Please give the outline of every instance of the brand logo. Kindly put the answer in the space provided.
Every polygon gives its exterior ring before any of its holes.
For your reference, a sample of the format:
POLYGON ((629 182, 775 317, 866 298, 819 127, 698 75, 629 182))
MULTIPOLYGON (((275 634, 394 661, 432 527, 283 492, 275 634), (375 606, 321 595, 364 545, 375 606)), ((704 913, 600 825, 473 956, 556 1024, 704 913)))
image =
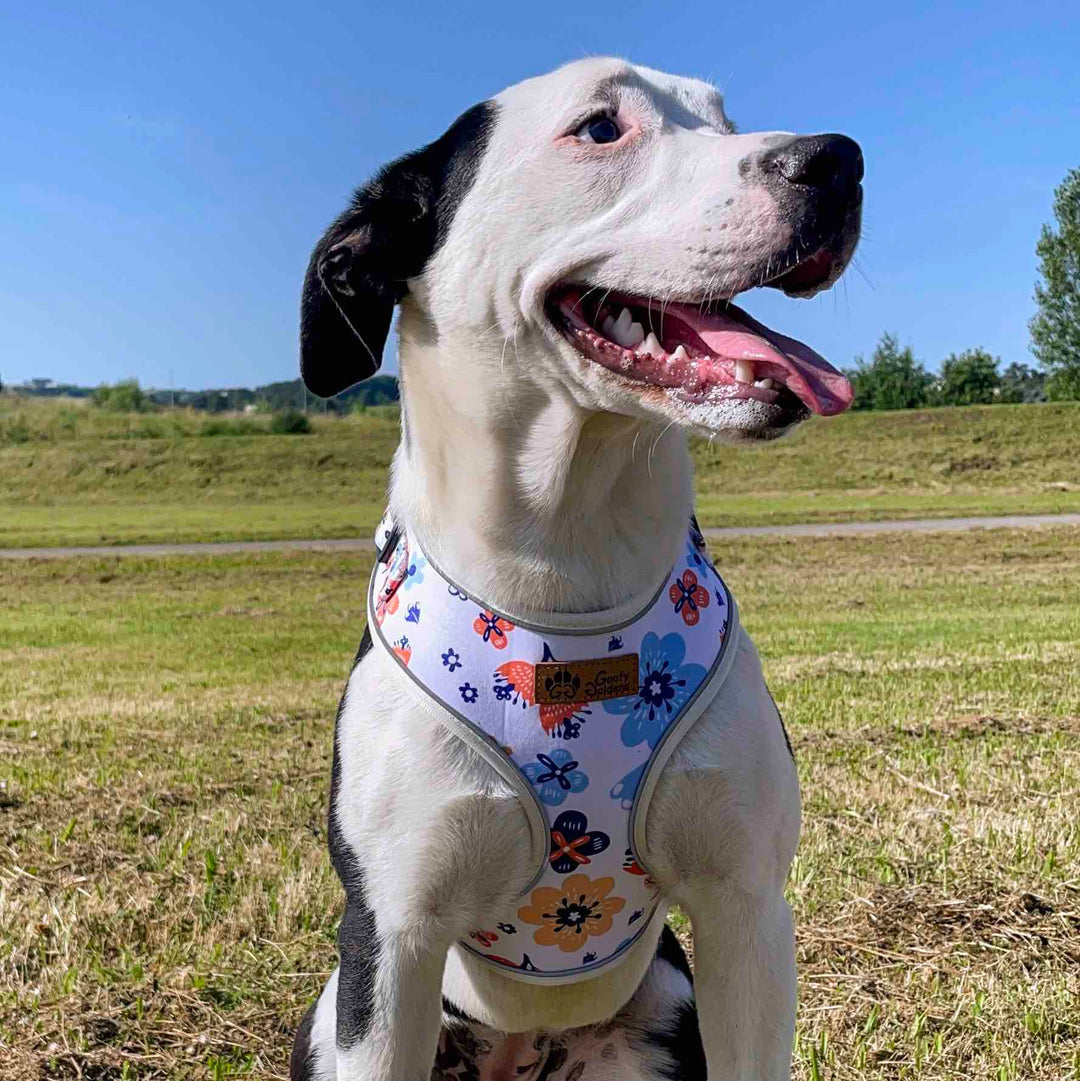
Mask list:
POLYGON ((542 662, 535 666, 534 698, 538 704, 568 704, 600 701, 634 695, 639 692, 639 672, 638 655, 634 653, 619 656, 572 662, 542 662))

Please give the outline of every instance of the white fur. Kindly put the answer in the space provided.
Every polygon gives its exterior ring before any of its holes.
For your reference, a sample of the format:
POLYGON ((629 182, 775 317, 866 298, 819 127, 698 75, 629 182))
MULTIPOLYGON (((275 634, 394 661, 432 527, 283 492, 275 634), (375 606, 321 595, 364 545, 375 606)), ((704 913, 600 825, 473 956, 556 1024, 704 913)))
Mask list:
MULTIPOLYGON (((774 134, 733 135, 714 87, 611 60, 586 60, 510 88, 498 97, 499 115, 475 182, 459 207, 448 237, 400 308, 400 366, 407 431, 393 464, 391 509, 448 575, 499 610, 593 611, 616 605, 661 580, 682 542, 693 499, 686 430, 733 440, 762 433, 762 411, 752 403, 689 407, 664 391, 645 393, 578 355, 544 314, 544 299, 554 283, 578 279, 664 299, 696 300, 724 293, 758 272, 763 254, 781 251, 791 239, 767 190, 741 181, 738 164, 749 152, 769 146, 774 134), (558 138, 572 120, 610 98, 637 133, 633 148, 615 161, 570 148, 558 138)), ((661 918, 625 962, 585 983, 549 988, 514 981, 453 947, 456 939, 524 891, 533 873, 526 816, 496 771, 413 706, 392 663, 377 649, 353 672, 341 721, 341 826, 367 873, 366 890, 382 947, 369 1037, 318 1075, 345 1081, 416 1081, 430 1074, 440 1027, 440 989, 489 1027, 509 1033, 584 1026, 613 1017, 647 981, 661 918)), ((744 635, 724 689, 684 738, 661 776, 646 822, 647 862, 669 901, 685 906, 695 927, 698 1001, 710 1075, 718 1081, 778 1081, 789 1076, 795 1005, 794 937, 783 891, 801 820, 796 774, 752 644, 744 635)), ((328 1024, 321 1001, 316 1025, 328 1024)))

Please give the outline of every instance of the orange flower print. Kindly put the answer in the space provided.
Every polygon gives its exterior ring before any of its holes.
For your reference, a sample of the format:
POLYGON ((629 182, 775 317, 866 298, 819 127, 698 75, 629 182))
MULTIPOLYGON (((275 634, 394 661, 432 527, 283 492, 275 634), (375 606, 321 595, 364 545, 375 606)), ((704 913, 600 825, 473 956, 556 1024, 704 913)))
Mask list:
POLYGON ((710 600, 709 592, 699 584, 696 574, 688 569, 670 586, 669 597, 675 608, 675 612, 681 615, 686 626, 694 626, 700 621, 700 609, 708 607, 710 600))
POLYGON ((387 615, 392 615, 396 613, 399 607, 399 597, 395 591, 388 599, 384 598, 381 594, 376 603, 376 619, 378 626, 382 625, 387 615))
POLYGON ((523 708, 534 706, 534 665, 524 661, 516 660, 503 663, 496 668, 494 692, 497 700, 508 701, 516 705, 520 702, 523 708))
POLYGON ((585 945, 589 937, 607 933, 613 927, 613 916, 623 909, 625 902, 624 898, 608 896, 614 886, 614 878, 608 877, 592 880, 583 874, 574 874, 565 879, 561 887, 538 887, 531 892, 531 904, 518 909, 518 917, 522 922, 540 927, 532 936, 539 946, 558 946, 563 953, 575 952, 585 945))
POLYGON ((401 637, 395 641, 392 647, 392 651, 402 662, 407 667, 411 659, 412 649, 411 645, 407 637, 401 637))
MULTIPOLYGON (((495 671, 495 683, 493 690, 497 700, 504 701, 527 708, 535 705, 534 691, 535 673, 534 665, 525 661, 515 660, 499 665, 495 671)), ((565 704, 542 704, 539 708, 540 723, 546 733, 555 737, 567 739, 576 738, 580 733, 581 723, 590 712, 586 702, 565 704)))
POLYGON ((482 610, 475 620, 473 626, 476 633, 482 636, 483 640, 490 643, 495 648, 500 650, 505 648, 508 643, 508 634, 515 629, 515 625, 504 617, 496 615, 489 610, 482 610))

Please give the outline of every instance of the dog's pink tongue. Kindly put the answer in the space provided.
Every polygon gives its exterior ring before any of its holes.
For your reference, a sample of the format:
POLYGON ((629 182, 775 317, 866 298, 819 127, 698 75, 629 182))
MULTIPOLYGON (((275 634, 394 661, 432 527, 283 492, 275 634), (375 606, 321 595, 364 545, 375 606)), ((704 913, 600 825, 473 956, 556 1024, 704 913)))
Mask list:
POLYGON ((784 383, 812 412, 827 416, 842 413, 852 402, 853 390, 849 382, 841 373, 807 345, 771 330, 734 305, 728 305, 723 314, 703 314, 693 306, 671 305, 668 310, 690 325, 714 354, 728 360, 745 360, 754 363, 755 379, 770 377, 784 383))

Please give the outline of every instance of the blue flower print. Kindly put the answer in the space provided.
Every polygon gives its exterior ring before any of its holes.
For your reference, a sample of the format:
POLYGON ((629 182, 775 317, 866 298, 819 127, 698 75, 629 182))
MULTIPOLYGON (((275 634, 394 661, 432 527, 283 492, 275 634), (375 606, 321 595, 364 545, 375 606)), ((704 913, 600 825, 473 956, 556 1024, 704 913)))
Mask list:
POLYGON ((633 924, 642 917, 644 913, 644 909, 638 909, 631 914, 628 920, 628 926, 633 924))
POLYGON ((463 701, 467 704, 475 704, 478 698, 478 689, 466 682, 458 688, 463 701))
POLYGON ((537 753, 538 763, 529 763, 522 767, 522 771, 531 784, 538 787, 538 795, 541 801, 550 806, 557 806, 563 803, 570 792, 579 793, 588 787, 589 779, 585 772, 577 768, 579 764, 566 748, 554 748, 549 754, 537 753))
POLYGON ((408 590, 413 586, 422 583, 424 579, 423 569, 427 564, 426 556, 420 555, 415 559, 410 561, 409 565, 406 570, 406 574, 401 584, 402 590, 408 590))
POLYGON ((707 543, 703 534, 695 519, 692 518, 686 546, 688 566, 699 568, 716 576, 716 571, 709 559, 707 543))
POLYGON ((671 721, 684 707, 707 675, 704 667, 697 664, 682 664, 686 650, 683 637, 674 631, 661 639, 651 631, 644 638, 641 644, 639 666, 640 689, 638 695, 604 701, 605 712, 617 715, 628 714, 621 728, 621 738, 624 745, 632 747, 644 742, 653 750, 671 721))
POLYGON ((692 568, 707 570, 709 567, 704 551, 704 543, 703 538, 700 546, 695 542, 700 535, 691 530, 686 545, 686 557, 688 565, 692 568))
POLYGON ((612 787, 609 793, 611 798, 619 801, 621 808, 628 811, 632 808, 635 795, 643 775, 646 763, 642 763, 627 774, 612 787))
POLYGON ((621 635, 612 635, 609 640, 608 647, 607 646, 609 652, 616 651, 623 648, 623 640, 621 635))
POLYGON ((415 602, 407 607, 406 621, 418 624, 420 621, 420 605, 415 602))
POLYGON ((450 596, 461 601, 465 601, 468 600, 468 595, 457 587, 451 584, 447 588, 450 596))
POLYGON ((460 655, 450 646, 447 651, 441 654, 442 665, 451 673, 462 666, 460 655))
POLYGON ((597 958, 597 954, 594 952, 588 952, 583 956, 582 960, 582 964, 587 965, 595 962, 597 958))

